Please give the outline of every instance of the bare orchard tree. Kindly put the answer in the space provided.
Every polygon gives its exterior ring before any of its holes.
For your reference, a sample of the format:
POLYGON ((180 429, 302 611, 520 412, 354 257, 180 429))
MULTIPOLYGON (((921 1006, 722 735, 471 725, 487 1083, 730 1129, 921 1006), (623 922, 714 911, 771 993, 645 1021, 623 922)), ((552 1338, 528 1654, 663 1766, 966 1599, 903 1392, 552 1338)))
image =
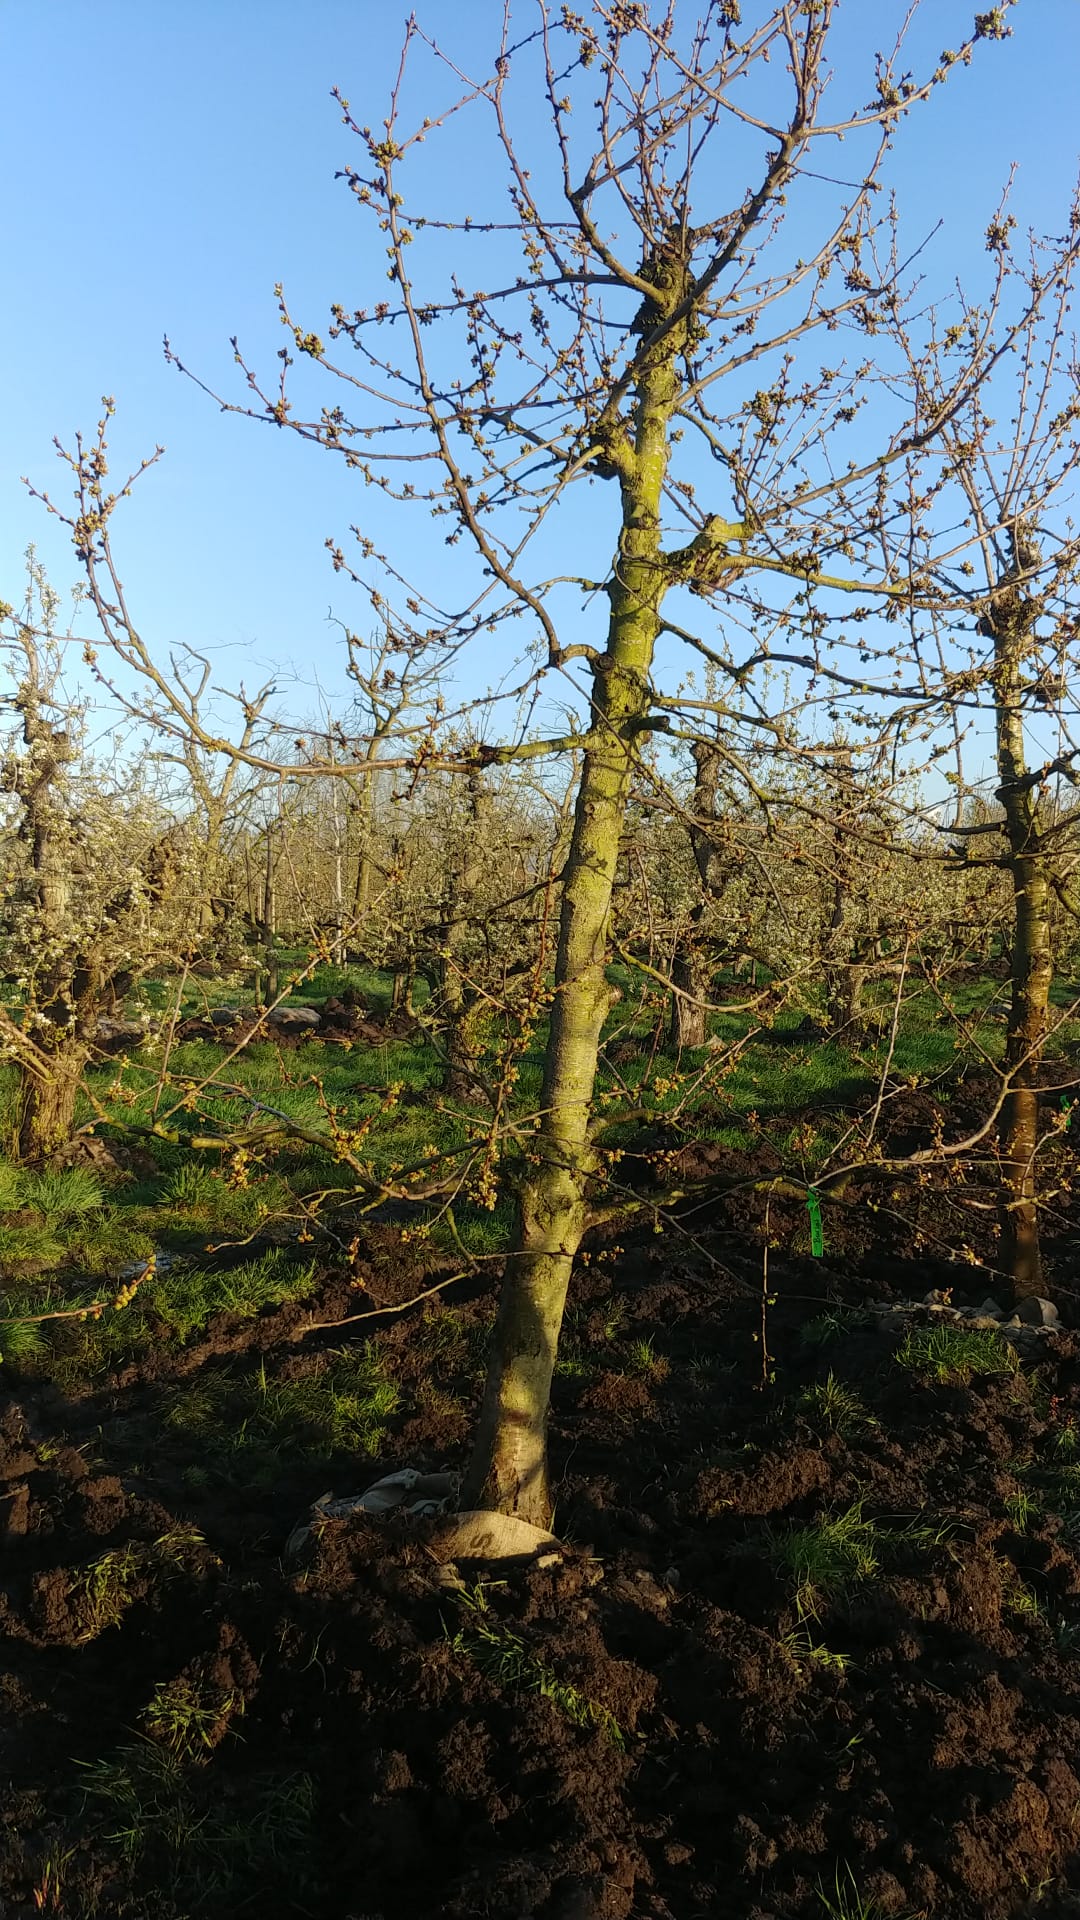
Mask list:
POLYGON ((1039 1092, 1046 1042, 1053 1028, 1054 914, 1079 918, 1075 802, 1067 799, 1080 781, 1080 633, 1076 613, 1080 552, 1074 521, 1080 465, 1080 372, 1069 315, 1080 261, 1080 206, 1076 202, 1063 237, 1016 246, 1011 217, 1001 211, 986 236, 1005 279, 1017 288, 1023 323, 1008 329, 996 315, 966 302, 951 323, 940 325, 923 360, 913 367, 921 409, 939 406, 958 353, 970 358, 973 343, 987 374, 943 430, 944 468, 931 474, 913 462, 907 495, 911 556, 932 596, 940 670, 932 689, 944 708, 970 725, 989 722, 988 750, 996 769, 996 807, 980 820, 954 823, 950 836, 960 865, 1000 867, 1010 878, 1012 902, 1009 940, 1011 995, 1001 1079, 999 1141, 1002 1169, 1000 1263, 1018 1300, 1042 1292, 1038 1155, 1062 1117, 1041 1121, 1039 1092), (928 533, 932 515, 959 529, 942 552, 928 533), (1015 349, 1007 376, 991 377, 1003 336, 1015 349))
POLYGON ((102 1023, 138 978, 156 963, 190 952, 201 865, 180 823, 129 767, 96 767, 86 756, 86 705, 64 694, 62 636, 57 635, 58 598, 33 560, 23 609, 0 606, 0 634, 8 687, 0 702, 12 719, 0 772, 10 803, 10 842, 0 906, 0 957, 12 997, 0 1011, 0 1048, 16 1067, 18 1087, 12 1145, 21 1159, 47 1158, 70 1139, 83 1072, 102 1041, 102 1023))
MULTIPOLYGON (((680 730, 685 705, 657 685, 662 636, 714 666, 725 692, 713 705, 748 735, 778 723, 757 612, 781 593, 831 589, 888 605, 906 590, 860 537, 889 464, 939 432, 967 396, 973 372, 961 365, 932 418, 917 420, 877 376, 864 342, 903 301, 902 263, 877 268, 872 243, 890 147, 905 121, 982 42, 1007 38, 1006 5, 978 14, 973 33, 916 76, 905 44, 919 1, 876 8, 890 45, 855 76, 838 0, 780 0, 744 24, 737 0, 705 0, 700 19, 668 5, 595 3, 583 12, 537 4, 519 25, 511 8, 490 69, 473 79, 409 20, 398 81, 377 128, 340 101, 357 153, 344 178, 387 269, 386 293, 364 306, 336 305, 327 341, 279 305, 289 342, 270 385, 237 354, 247 391, 221 404, 318 443, 383 500, 442 523, 455 576, 440 603, 361 533, 361 562, 401 585, 395 622, 444 650, 520 632, 529 652, 524 683, 550 674, 572 721, 546 740, 518 735, 475 756, 482 763, 547 752, 581 754, 576 816, 562 878, 561 922, 538 1127, 517 1170, 518 1236, 503 1286, 467 1499, 544 1521, 550 1516, 545 1419, 564 1303, 598 1168, 592 1107, 601 1032, 610 1004, 609 929, 624 817, 644 740, 661 729, 680 730), (449 190, 458 135, 466 139, 479 203, 462 219, 449 190), (297 362, 327 387, 307 408, 293 392, 297 362), (847 426, 872 399, 877 422, 845 440, 847 426), (414 67, 431 64, 423 99, 413 106, 414 67), (836 364, 841 332, 857 343, 858 360, 836 364), (816 367, 807 357, 819 332, 831 359, 816 367), (452 104, 432 108, 430 85, 447 84, 452 104), (724 616, 694 621, 695 594, 724 616), (427 163, 435 139, 450 143, 441 167, 427 163), (845 75, 826 99, 833 64, 845 75)), ((86 458, 76 531, 101 625, 121 650, 132 631, 110 553, 108 523, 117 498, 86 458)))

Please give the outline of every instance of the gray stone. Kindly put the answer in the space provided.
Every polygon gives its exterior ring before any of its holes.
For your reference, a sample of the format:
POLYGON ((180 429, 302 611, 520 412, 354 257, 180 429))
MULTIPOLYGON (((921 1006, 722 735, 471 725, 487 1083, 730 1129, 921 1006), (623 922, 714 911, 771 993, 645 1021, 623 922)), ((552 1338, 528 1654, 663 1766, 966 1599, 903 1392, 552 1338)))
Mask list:
POLYGON ((216 1027, 227 1027, 236 1023, 241 1018, 239 1009, 231 1007, 216 1007, 210 1010, 209 1017, 210 1023, 216 1027))
POLYGON ((1028 1297, 1019 1302, 1016 1312, 1019 1319, 1024 1325, 1046 1328, 1057 1328, 1061 1325, 1057 1308, 1051 1301, 1040 1297, 1028 1297))
POLYGON ((272 1009, 266 1016, 268 1024, 284 1028, 306 1028, 313 1029, 321 1026, 321 1016, 318 1010, 312 1007, 302 1006, 294 1007, 283 1006, 272 1009))
POLYGON ((1002 1310, 996 1300, 988 1296, 974 1311, 976 1316, 984 1318, 1000 1319, 1004 1317, 1002 1310))
POLYGON ((95 1039, 99 1045, 115 1050, 126 1051, 139 1047, 149 1036, 148 1028, 142 1023, 102 1017, 98 1019, 95 1029, 95 1039))

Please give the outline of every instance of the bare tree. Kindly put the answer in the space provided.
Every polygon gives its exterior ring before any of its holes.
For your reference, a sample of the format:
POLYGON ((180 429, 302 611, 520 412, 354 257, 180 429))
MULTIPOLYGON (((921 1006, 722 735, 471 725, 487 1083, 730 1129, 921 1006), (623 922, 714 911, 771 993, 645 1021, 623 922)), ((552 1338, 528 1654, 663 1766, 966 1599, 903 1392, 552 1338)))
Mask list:
POLYGON ((932 473, 915 461, 908 478, 909 553, 918 599, 929 610, 939 668, 924 681, 931 698, 966 727, 990 719, 997 806, 954 824, 949 838, 962 868, 999 867, 1009 876, 1012 898, 1008 949, 1011 993, 998 1106, 1002 1193, 999 1261, 1018 1300, 1043 1291, 1037 1169, 1039 1152, 1061 1121, 1039 1119, 1042 1064, 1053 1021, 1054 913, 1077 917, 1075 808, 1062 800, 1080 777, 1076 595, 1080 571, 1080 545, 1071 516, 1080 466, 1079 368, 1069 315, 1080 257, 1080 203, 1073 203, 1065 235, 1016 247, 1006 201, 988 230, 987 245, 998 261, 998 285, 1016 291, 1017 316, 1007 321, 1002 302, 983 308, 961 297, 958 312, 940 322, 923 357, 910 362, 920 410, 935 407, 959 353, 985 373, 942 432, 943 467, 932 473), (1006 338, 1013 352, 1007 373, 995 373, 1006 338), (930 531, 937 523, 953 529, 944 542, 930 531))
MULTIPOLYGON (((613 895, 629 793, 650 736, 710 737, 720 713, 734 738, 785 734, 771 694, 777 649, 795 617, 777 596, 852 593, 871 606, 902 602, 910 587, 879 555, 874 519, 884 474, 956 417, 984 365, 959 364, 928 418, 889 398, 864 345, 902 305, 905 271, 886 227, 878 266, 876 200, 891 142, 902 123, 982 41, 1007 38, 1006 6, 978 15, 974 32, 920 78, 905 70, 904 40, 919 6, 896 8, 894 41, 858 87, 868 106, 827 111, 828 59, 845 51, 837 0, 775 4, 744 28, 737 0, 709 0, 692 28, 678 22, 675 7, 595 3, 586 14, 538 6, 517 42, 509 18, 490 73, 471 80, 409 20, 398 79, 382 126, 374 131, 340 102, 360 155, 344 178, 388 258, 389 295, 368 308, 334 307, 328 343, 296 320, 282 295, 279 314, 292 342, 271 387, 237 353, 248 393, 221 404, 321 444, 365 484, 444 523, 448 546, 468 548, 475 562, 453 611, 438 606, 364 536, 360 555, 401 585, 395 626, 448 652, 521 621, 530 652, 514 697, 555 674, 571 705, 567 728, 545 738, 518 736, 472 753, 473 764, 570 751, 581 756, 577 808, 562 879, 561 919, 539 1120, 516 1171, 520 1230, 502 1291, 468 1499, 547 1519, 546 1409, 566 1291, 600 1166, 592 1102, 601 1032, 613 996, 606 976, 613 895), (424 142, 477 115, 502 167, 501 199, 460 221, 409 196, 424 142), (654 684, 662 637, 683 643, 717 674, 723 694, 702 703, 654 684), (456 91, 449 109, 406 123, 412 63, 425 54, 456 91), (550 114, 535 151, 515 123, 517 89, 542 87, 550 114), (335 383, 335 400, 301 412, 291 385, 297 360, 335 383), (812 334, 860 341, 857 365, 805 365, 812 334), (458 236, 446 283, 424 263, 424 237, 458 236), (870 399, 883 409, 871 446, 844 433, 870 399), (601 482, 616 496, 596 513, 576 509, 579 491, 601 482), (689 622, 694 595, 724 610, 724 624, 689 622), (612 560, 585 567, 576 557, 599 540, 612 560), (600 632, 582 639, 581 597, 600 632), (467 285, 466 247, 486 253, 467 285)), ((110 551, 109 521, 116 502, 89 456, 80 456, 76 533, 100 622, 122 650, 133 632, 110 551)), ((805 671, 830 674, 816 641, 805 671)), ((401 758, 424 762, 422 742, 401 758)))
POLYGON ((1 946, 5 974, 14 989, 12 1005, 0 1008, 0 1047, 18 1071, 13 1147, 23 1160, 45 1159, 70 1140, 84 1069, 101 1044, 103 1018, 151 966, 189 950, 201 869, 178 821, 130 767, 97 767, 87 758, 87 704, 66 694, 63 683, 64 637, 57 632, 59 599, 32 558, 29 588, 22 610, 0 605, 0 640, 11 688, 1 701, 16 721, 0 769, 3 789, 14 801, 13 840, 4 887, 1 946))

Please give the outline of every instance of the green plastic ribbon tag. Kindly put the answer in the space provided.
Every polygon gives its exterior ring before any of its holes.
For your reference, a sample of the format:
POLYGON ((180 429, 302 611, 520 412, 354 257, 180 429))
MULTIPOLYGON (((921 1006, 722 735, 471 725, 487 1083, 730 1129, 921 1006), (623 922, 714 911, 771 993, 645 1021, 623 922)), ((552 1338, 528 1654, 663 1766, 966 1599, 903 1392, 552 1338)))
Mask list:
POLYGON ((822 1257, 824 1247, 822 1221, 819 1197, 813 1187, 807 1190, 807 1207, 810 1218, 811 1246, 811 1253, 814 1258, 822 1257))

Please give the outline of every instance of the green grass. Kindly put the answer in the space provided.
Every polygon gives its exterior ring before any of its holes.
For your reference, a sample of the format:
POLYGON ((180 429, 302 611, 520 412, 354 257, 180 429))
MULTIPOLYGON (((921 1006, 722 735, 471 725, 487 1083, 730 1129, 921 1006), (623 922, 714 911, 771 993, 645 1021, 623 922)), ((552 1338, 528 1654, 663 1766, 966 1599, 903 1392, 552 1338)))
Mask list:
POLYGON ((453 1651, 468 1658, 495 1685, 505 1691, 535 1693, 550 1701, 572 1725, 589 1730, 598 1729, 610 1744, 623 1751, 626 1738, 611 1710, 584 1695, 579 1689, 564 1681, 512 1630, 490 1613, 482 1586, 457 1595, 458 1602, 466 1616, 465 1624, 450 1638, 453 1651))
POLYGON ((767 1552, 774 1565, 791 1580, 799 1619, 817 1619, 823 1605, 846 1601, 859 1585, 876 1577, 885 1565, 892 1564, 907 1553, 924 1554, 948 1545, 956 1529, 950 1518, 926 1523, 917 1517, 899 1523, 867 1519, 860 1499, 841 1514, 780 1532, 766 1529, 767 1552))
POLYGON ((0 1362, 26 1363, 40 1357, 47 1349, 47 1338, 41 1325, 33 1321, 16 1321, 0 1327, 0 1362))
POLYGON ((129 1542, 106 1551, 81 1571, 68 1590, 84 1623, 80 1639, 86 1642, 120 1623, 145 1581, 155 1585, 166 1584, 182 1572, 193 1550, 205 1545, 202 1535, 192 1527, 176 1526, 153 1542, 129 1542))
POLYGON ((244 1712, 244 1698, 237 1692, 179 1677, 160 1684, 140 1716, 140 1722, 147 1736, 184 1762, 205 1758, 219 1742, 234 1719, 244 1712))
POLYGON ((877 1527, 863 1515, 861 1502, 856 1502, 842 1514, 778 1534, 767 1531, 768 1553, 773 1562, 793 1582, 795 1602, 799 1618, 816 1618, 822 1604, 844 1598, 859 1584, 874 1577, 880 1568, 881 1540, 877 1527))
POLYGON ((854 1391, 844 1386, 830 1370, 824 1383, 814 1385, 803 1392, 797 1404, 811 1423, 845 1438, 867 1433, 878 1428, 880 1424, 854 1391))
POLYGON ((282 1458, 328 1458, 336 1453, 372 1457, 386 1441, 387 1423, 399 1405, 399 1390, 386 1374, 375 1349, 371 1345, 320 1355, 307 1372, 293 1379, 270 1379, 263 1364, 251 1372, 206 1369, 198 1378, 177 1388, 168 1402, 165 1418, 169 1431, 199 1444, 201 1469, 208 1477, 239 1485, 248 1477, 261 1485, 271 1484, 282 1458))
POLYGON ((911 1912, 899 1913, 891 1904, 887 1906, 876 1898, 863 1896, 851 1868, 846 1865, 837 1867, 831 1889, 819 1883, 816 1892, 821 1908, 830 1920, 915 1920, 911 1912))
MULTIPOLYGON (((319 1132, 327 1125, 322 1103, 330 1102, 347 1128, 372 1123, 358 1151, 368 1178, 398 1182, 415 1168, 465 1178, 452 1218, 433 1222, 430 1241, 440 1252, 492 1260, 512 1244, 516 1218, 507 1177, 493 1210, 469 1199, 467 1165, 482 1131, 481 1117, 438 1111, 435 1053, 420 1034, 342 1049, 313 1038, 294 1051, 260 1040, 224 1064, 228 1046, 191 1040, 174 1046, 162 1098, 160 1054, 102 1061, 87 1076, 99 1104, 120 1124, 148 1128, 158 1105, 176 1136, 137 1141, 157 1164, 133 1179, 81 1170, 36 1174, 0 1163, 0 1262, 21 1312, 67 1309, 107 1295, 117 1275, 159 1247, 183 1259, 146 1283, 125 1313, 36 1335, 0 1331, 0 1355, 63 1383, 121 1364, 161 1339, 184 1342, 200 1337, 213 1313, 256 1314, 315 1291, 315 1268, 279 1253, 256 1256, 233 1270, 204 1270, 203 1249, 298 1222, 301 1197, 334 1187, 327 1223, 339 1230, 352 1176, 327 1144, 277 1139, 236 1179, 216 1151, 195 1151, 186 1143, 193 1132, 260 1122, 251 1102, 262 1101, 319 1132), (212 1080, 186 1112, 184 1087, 212 1080), (404 1089, 397 1104, 386 1110, 385 1091, 393 1083, 404 1089), (243 1090, 237 1098, 212 1084, 216 1074, 243 1090), (23 1285, 34 1273, 59 1276, 54 1284, 23 1285)), ((796 1033, 804 1010, 821 1017, 815 994, 777 1018, 788 1043, 751 1040, 730 1072, 709 1074, 693 1094, 673 1055, 653 1044, 664 997, 630 966, 611 969, 625 993, 608 1030, 636 1043, 637 1053, 619 1070, 632 1102, 659 1121, 686 1102, 675 1137, 715 1139, 745 1151, 767 1136, 797 1179, 813 1172, 847 1126, 851 1102, 870 1094, 886 1055, 877 1037, 854 1050, 834 1040, 806 1045, 796 1033)), ((926 1078, 964 1065, 935 994, 916 991, 905 1004, 892 1071, 926 1078)), ((381 1008, 388 1004, 392 977, 361 967, 319 967, 292 997, 315 1005, 350 986, 381 1008)), ((999 985, 988 981, 959 988, 954 999, 993 1055, 1000 1046, 999 985)), ((187 981, 183 1014, 251 1001, 251 967, 214 980, 187 981)), ((538 1098, 545 1033, 541 1022, 522 1057, 514 1104, 518 1115, 538 1098)), ((838 1309, 805 1326, 803 1338, 824 1343, 859 1324, 858 1316, 838 1309)), ((643 1122, 620 1118, 621 1094, 604 1112, 607 1139, 640 1144, 643 1122)), ((803 1410, 826 1427, 848 1419, 828 1383, 803 1410)), ((749 1035, 749 1015, 720 1013, 711 1020, 716 1035, 731 1044, 749 1035)), ((170 1011, 176 982, 164 979, 143 983, 139 1004, 170 1011)), ((928 1354, 915 1368, 935 1378, 970 1377, 928 1354)), ((303 947, 279 952, 283 979, 307 960, 303 947)), ((649 1374, 657 1357, 630 1350, 624 1365, 649 1374)), ((870 1009, 885 1010, 888 997, 870 994, 870 1009)), ((601 1091, 617 1086, 613 1074, 601 1074, 601 1091)), ((909 1341, 902 1364, 916 1365, 909 1341)), ((356 1213, 343 1219, 349 1238, 356 1213)))
POLYGON ((895 1355, 896 1364, 907 1371, 939 1383, 967 1383, 973 1376, 1015 1373, 1019 1370, 1019 1361, 1014 1347, 995 1329, 967 1328, 950 1324, 911 1329, 895 1355))
POLYGON ((791 1632, 785 1636, 780 1644, 800 1673, 805 1672, 809 1668, 844 1675, 853 1665, 849 1656, 832 1650, 823 1644, 815 1642, 809 1633, 791 1632))
POLYGON ((1041 1509, 1039 1501, 1031 1495, 1023 1488, 1019 1488, 1016 1492, 1006 1497, 1003 1503, 1005 1513, 1015 1531, 1022 1534, 1027 1532, 1032 1523, 1040 1517, 1041 1509))
POLYGON ((838 1308, 827 1311, 804 1322, 800 1328, 799 1337, 802 1343, 809 1346, 823 1346, 844 1338, 850 1333, 871 1324, 872 1316, 859 1309, 838 1308))
POLYGON ((315 1803, 314 1783, 305 1773, 248 1775, 225 1799, 213 1796, 213 1777, 204 1770, 192 1775, 183 1758, 167 1745, 148 1741, 121 1748, 113 1757, 82 1765, 84 1815, 132 1872, 139 1867, 157 1889, 165 1887, 183 1902, 181 1911, 200 1911, 210 1897, 218 1911, 222 1898, 232 1898, 234 1912, 246 1908, 260 1891, 278 1897, 285 1885, 295 1894, 301 1893, 311 1877, 310 1854, 315 1803))
POLYGON ((253 1318, 265 1309, 309 1298, 317 1286, 317 1265, 314 1260, 298 1261, 284 1249, 274 1248, 235 1266, 206 1270, 195 1266, 172 1270, 147 1286, 140 1298, 141 1312, 183 1343, 203 1332, 212 1316, 225 1312, 243 1320, 253 1318))

